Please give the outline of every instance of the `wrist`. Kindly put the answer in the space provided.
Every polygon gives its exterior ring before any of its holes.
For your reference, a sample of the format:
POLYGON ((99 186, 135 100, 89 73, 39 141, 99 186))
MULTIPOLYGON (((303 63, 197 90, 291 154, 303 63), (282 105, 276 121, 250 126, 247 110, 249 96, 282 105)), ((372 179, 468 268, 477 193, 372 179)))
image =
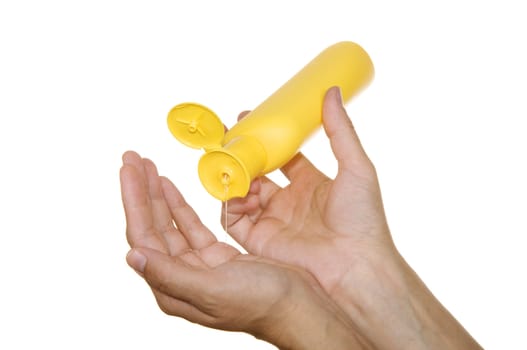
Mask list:
POLYGON ((263 339, 270 342, 282 350, 297 349, 338 349, 362 348, 362 338, 358 337, 350 321, 329 297, 317 286, 311 286, 305 282, 291 289, 290 295, 281 302, 279 316, 263 333, 263 339))

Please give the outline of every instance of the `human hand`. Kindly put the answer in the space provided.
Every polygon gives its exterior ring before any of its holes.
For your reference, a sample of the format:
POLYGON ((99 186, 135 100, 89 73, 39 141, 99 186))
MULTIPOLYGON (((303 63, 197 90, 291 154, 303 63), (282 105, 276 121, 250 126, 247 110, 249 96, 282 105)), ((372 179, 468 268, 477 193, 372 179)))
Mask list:
POLYGON ((302 267, 314 274, 325 290, 331 293, 342 285, 353 267, 373 259, 372 254, 381 255, 383 260, 395 252, 386 221, 379 187, 374 167, 368 158, 342 105, 338 88, 328 90, 323 109, 323 124, 339 166, 337 177, 333 181, 315 168, 302 154, 298 154, 281 169, 291 183, 282 189, 266 177, 256 179, 252 184, 248 195, 244 198, 235 198, 228 202, 228 233, 251 253, 276 259, 302 267))
POLYGON ((326 95, 323 108, 323 125, 338 163, 338 173, 333 181, 318 170, 300 153, 281 169, 291 183, 283 189, 265 177, 254 180, 247 197, 233 199, 228 202, 228 233, 250 253, 302 267, 314 275, 324 289, 355 323, 359 331, 377 347, 393 349, 431 348, 480 349, 478 345, 463 328, 434 297, 398 252, 392 240, 385 215, 376 170, 362 147, 354 128, 343 106, 338 88, 331 88, 326 95))
POLYGON ((135 152, 126 152, 123 157, 121 176, 122 195, 127 221, 127 239, 132 248, 126 260, 149 284, 161 309, 168 314, 181 317, 206 326, 231 331, 245 331, 283 348, 303 348, 360 349, 363 339, 355 333, 349 320, 324 292, 313 277, 301 269, 256 256, 242 254, 232 246, 217 241, 214 235, 205 227, 174 185, 168 179, 158 176, 155 166, 150 160, 142 159, 135 152))

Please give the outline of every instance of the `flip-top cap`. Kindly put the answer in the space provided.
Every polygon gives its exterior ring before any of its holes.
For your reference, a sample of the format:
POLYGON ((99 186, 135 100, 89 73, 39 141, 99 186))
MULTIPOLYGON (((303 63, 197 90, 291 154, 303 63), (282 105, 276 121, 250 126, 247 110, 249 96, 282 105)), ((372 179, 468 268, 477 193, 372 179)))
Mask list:
POLYGON ((198 149, 202 148, 207 150, 220 147, 224 136, 224 125, 217 115, 205 106, 195 103, 183 103, 174 107, 168 114, 167 121, 169 129, 173 136, 182 143, 190 147, 198 149))

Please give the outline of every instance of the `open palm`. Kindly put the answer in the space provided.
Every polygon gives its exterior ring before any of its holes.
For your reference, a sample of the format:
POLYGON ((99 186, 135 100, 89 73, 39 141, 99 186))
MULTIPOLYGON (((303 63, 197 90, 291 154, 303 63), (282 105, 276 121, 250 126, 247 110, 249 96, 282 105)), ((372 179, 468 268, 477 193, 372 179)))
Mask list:
POLYGON ((217 241, 216 237, 205 227, 174 185, 167 179, 159 176, 153 162, 142 158, 134 152, 128 152, 123 155, 123 166, 120 173, 123 201, 127 222, 127 238, 132 250, 127 260, 148 282, 161 309, 171 315, 179 316, 210 327, 248 332, 265 338, 264 330, 269 326, 266 322, 274 322, 282 317, 292 292, 304 291, 317 299, 323 297, 322 290, 314 278, 301 269, 260 257, 241 253, 230 245, 217 241))
POLYGON ((232 246, 217 241, 215 237, 200 221, 197 215, 185 201, 177 189, 168 179, 158 176, 155 165, 149 159, 143 159, 135 152, 126 152, 123 157, 123 166, 121 170, 122 195, 127 221, 127 238, 131 247, 136 249, 128 258, 133 264, 136 259, 135 252, 139 251, 142 255, 147 256, 149 262, 143 274, 151 286, 160 307, 167 313, 180 316, 195 322, 219 328, 231 328, 230 319, 246 315, 247 319, 236 323, 237 327, 252 327, 251 320, 264 317, 263 313, 258 315, 257 305, 263 305, 262 312, 267 311, 265 305, 272 304, 281 299, 288 287, 276 282, 287 283, 288 279, 279 277, 290 272, 262 258, 242 254, 232 246), (260 283, 267 287, 254 294, 254 285, 260 283), (252 305, 252 313, 242 313, 252 305), (263 278, 268 280, 257 282, 256 278, 263 278))

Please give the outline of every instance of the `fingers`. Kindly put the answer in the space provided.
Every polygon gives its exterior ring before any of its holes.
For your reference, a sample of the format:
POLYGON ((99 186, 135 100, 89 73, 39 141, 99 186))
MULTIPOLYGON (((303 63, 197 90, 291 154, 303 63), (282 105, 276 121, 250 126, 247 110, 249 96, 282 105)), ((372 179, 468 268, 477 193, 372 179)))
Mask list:
POLYGON ((251 112, 247 110, 242 112, 238 115, 237 120, 239 121, 245 117, 246 115, 250 113, 251 112))
POLYGON ((122 199, 125 212, 127 227, 127 240, 132 247, 137 246, 143 246, 162 251, 166 251, 162 241, 154 229, 152 213, 148 194, 145 182, 145 176, 142 167, 138 167, 140 158, 136 153, 128 152, 123 157, 124 163, 120 171, 120 176, 122 199))
POLYGON ((173 184, 167 179, 159 176, 154 163, 147 159, 142 159, 136 152, 126 152, 123 156, 123 166, 121 170, 121 179, 123 199, 127 221, 127 237, 131 247, 145 247, 154 249, 174 255, 178 255, 189 249, 202 249, 217 241, 215 237, 201 222, 196 214, 183 198, 181 194, 173 184), (173 225, 175 220, 177 228, 173 225))
POLYGON ((128 151, 123 154, 122 158, 123 164, 126 164, 132 166, 137 170, 140 177, 141 181, 146 184, 146 174, 145 174, 141 156, 140 155, 133 151, 128 151))
POLYGON ((280 188, 271 180, 264 176, 256 179, 252 182, 249 192, 245 198, 236 198, 229 200, 227 204, 228 212, 227 222, 225 220, 225 204, 222 208, 222 216, 221 221, 222 225, 229 235, 235 239, 239 244, 243 245, 246 249, 251 249, 246 244, 250 233, 271 199, 280 188), (228 227, 224 226, 227 223, 228 227))
POLYGON ((270 201, 276 193, 280 190, 281 190, 281 187, 267 177, 265 176, 264 176, 260 178, 261 185, 261 189, 259 193, 260 202, 260 206, 263 208, 267 207, 270 201))
POLYGON ((153 220, 155 227, 158 231, 163 233, 169 230, 170 227, 173 227, 171 214, 164 198, 161 186, 161 182, 156 168, 153 162, 148 159, 143 159, 143 166, 147 181, 148 191, 152 212, 153 220))
POLYGON ((238 214, 234 214, 229 213, 228 218, 227 229, 225 226, 224 220, 222 220, 222 225, 227 233, 237 242, 245 248, 247 249, 245 244, 249 235, 255 224, 248 214, 242 211, 242 212, 238 214))
POLYGON ((181 233, 174 227, 172 215, 163 194, 161 177, 159 175, 155 165, 150 159, 143 159, 143 165, 147 181, 153 224, 154 228, 165 241, 170 255, 179 255, 181 252, 189 249, 189 245, 181 233))
POLYGON ((251 184, 248 192, 246 196, 242 198, 237 197, 229 200, 226 202, 222 202, 221 223, 224 229, 228 230, 226 226, 234 225, 240 216, 256 212, 260 209, 260 204, 259 195, 262 189, 262 183, 261 178, 255 178, 251 184), (225 215, 227 215, 227 222, 225 219, 225 215))
POLYGON ((362 146, 351 121, 346 112, 342 103, 340 88, 336 87, 332 87, 326 94, 323 107, 323 123, 325 131, 330 141, 331 147, 338 162, 339 171, 368 171, 372 166, 362 146))
POLYGON ((192 249, 202 249, 212 244, 217 241, 215 236, 204 226, 197 215, 191 207, 190 207, 174 184, 167 178, 161 177, 161 187, 167 204, 178 229, 182 233, 192 249))

